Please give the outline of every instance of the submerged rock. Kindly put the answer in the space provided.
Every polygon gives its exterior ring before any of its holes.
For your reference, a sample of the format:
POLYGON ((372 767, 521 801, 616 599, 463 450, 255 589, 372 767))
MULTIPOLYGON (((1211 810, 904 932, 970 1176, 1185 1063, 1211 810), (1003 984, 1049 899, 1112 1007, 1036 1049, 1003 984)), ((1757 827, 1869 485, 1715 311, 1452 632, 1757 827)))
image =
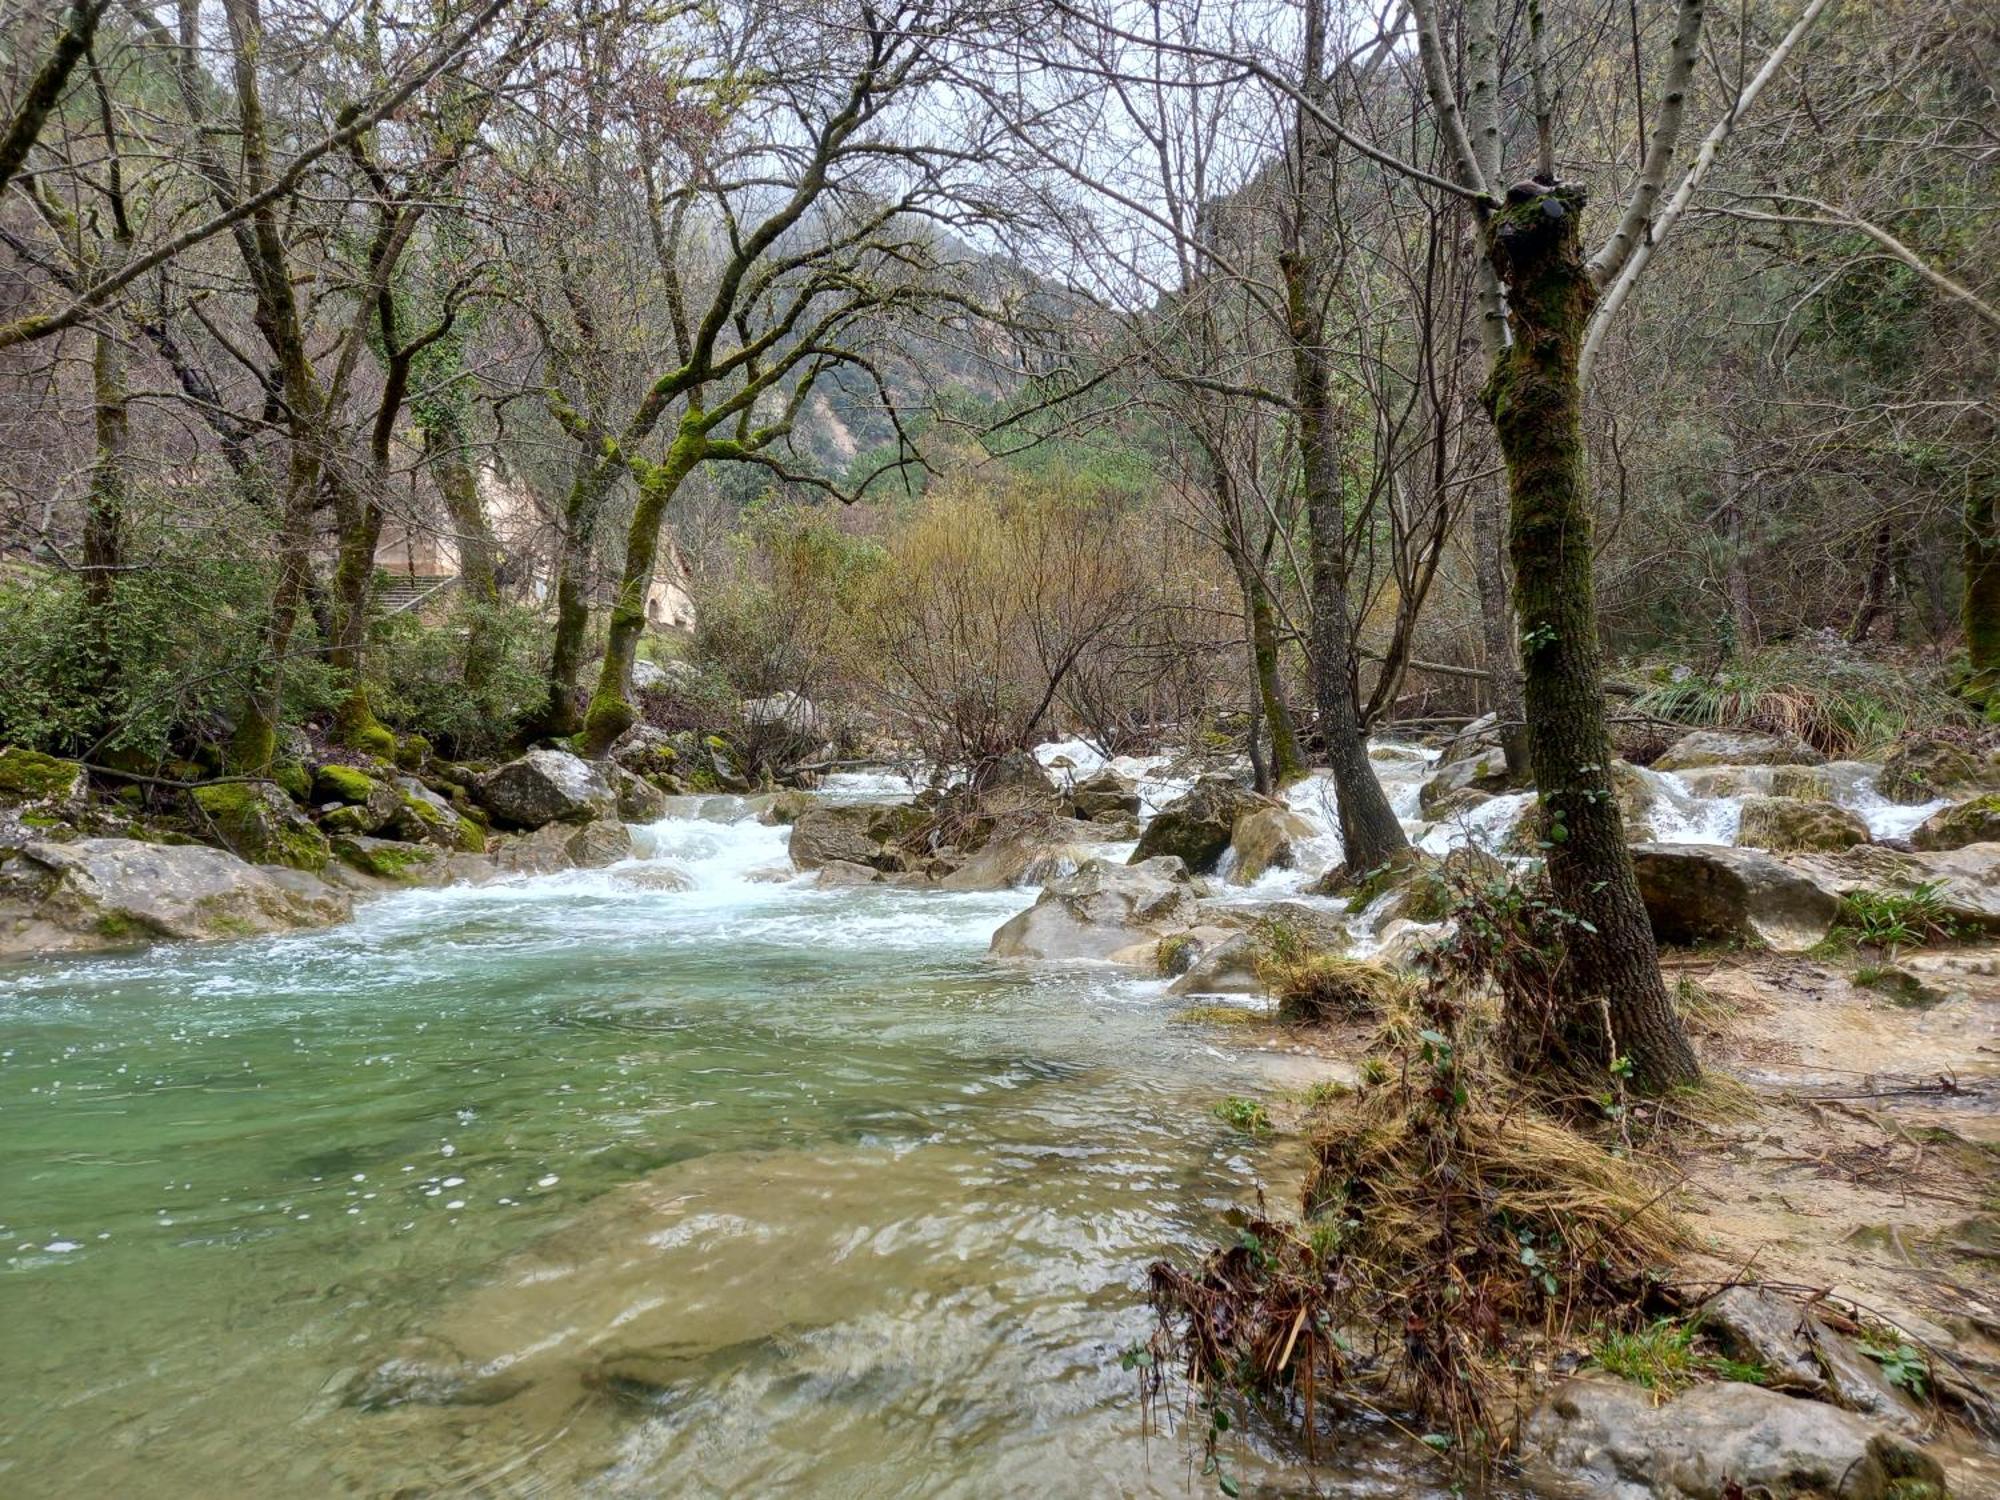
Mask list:
POLYGON ((86 839, 68 843, 35 843, 0 864, 0 952, 87 949, 154 939, 206 939, 247 936, 329 925, 351 914, 351 898, 312 875, 285 867, 255 867, 229 852, 201 845, 159 845, 124 839, 86 839))
POLYGON ((617 797, 601 768, 565 751, 538 748, 477 778, 471 791, 476 801, 503 825, 533 831, 554 822, 581 823, 617 815, 617 797))
POLYGON ((1230 844, 1238 818, 1261 809, 1282 808, 1280 804, 1253 792, 1224 776, 1203 777, 1188 793, 1161 809, 1146 827, 1129 862, 1136 866, 1161 856, 1177 858, 1194 874, 1212 873, 1230 844))
POLYGON ((1742 800, 1737 842, 1742 845, 1778 852, 1811 851, 1837 851, 1873 841, 1866 824, 1856 814, 1832 803, 1779 796, 1751 796, 1742 800))
POLYGON ((1707 845, 1638 844, 1631 850, 1640 888, 1657 938, 1667 943, 1746 942, 1783 951, 1801 951, 1824 939, 1839 915, 1840 899, 1823 885, 1765 853, 1747 849, 1707 845))
POLYGON ((1556 1493, 1606 1500, 1739 1500, 1746 1495, 1771 1500, 1941 1500, 1949 1493, 1938 1462, 1896 1434, 1849 1411, 1739 1382, 1701 1385, 1658 1407, 1652 1392, 1621 1383, 1587 1378, 1569 1381, 1554 1392, 1528 1421, 1522 1451, 1531 1476, 1556 1493))
POLYGON ((1652 768, 1664 772, 1714 766, 1820 765, 1827 757, 1803 742, 1788 737, 1747 730, 1702 729, 1690 732, 1673 743, 1654 763, 1652 768))
POLYGON ((1073 875, 1048 883, 1036 905, 1010 919, 994 935, 989 950, 996 956, 1047 959, 1103 958, 1194 925, 1199 907, 1184 864, 1177 858, 1164 856, 1121 866, 1101 859, 1090 860, 1073 875))

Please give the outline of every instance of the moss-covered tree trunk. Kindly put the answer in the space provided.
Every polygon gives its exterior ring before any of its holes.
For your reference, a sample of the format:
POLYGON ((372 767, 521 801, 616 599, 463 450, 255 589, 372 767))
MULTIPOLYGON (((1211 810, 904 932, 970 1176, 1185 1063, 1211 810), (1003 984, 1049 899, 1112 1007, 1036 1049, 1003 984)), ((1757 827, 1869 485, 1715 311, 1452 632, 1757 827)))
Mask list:
POLYGON ((619 473, 615 460, 586 443, 581 448, 564 510, 555 581, 556 619, 543 704, 527 723, 530 736, 566 739, 583 727, 576 695, 588 649, 591 569, 597 526, 603 503, 619 473))
POLYGON ((612 608, 605 653, 585 717, 580 748, 585 755, 602 757, 637 718, 630 703, 631 679, 638 641, 646 625, 645 603, 653 581, 660 533, 668 506, 682 482, 706 454, 706 439, 697 412, 691 410, 662 464, 639 469, 639 496, 628 532, 619 588, 612 608))
POLYGON ((96 333, 92 369, 93 379, 95 446, 82 540, 82 586, 93 661, 93 693, 97 700, 100 731, 114 724, 109 700, 115 695, 118 673, 116 614, 118 579, 123 566, 125 519, 129 484, 130 432, 125 345, 117 332, 107 330, 96 333))
POLYGON ((1471 500, 1475 570, 1481 616, 1482 638, 1488 678, 1488 700, 1509 774, 1524 781, 1532 773, 1514 625, 1514 613, 1505 563, 1506 502, 1503 493, 1481 481, 1471 500))
POLYGON ((1648 915, 1641 898, 1610 776, 1611 758, 1594 599, 1592 530, 1578 372, 1582 341, 1595 294, 1580 248, 1581 189, 1518 187, 1486 226, 1488 251, 1506 289, 1515 340, 1497 363, 1484 393, 1507 467, 1510 493, 1510 554, 1514 566, 1530 755, 1546 822, 1548 876, 1559 906, 1570 915, 1566 1008, 1550 1041, 1582 1061, 1605 1067, 1626 1056, 1636 1085, 1652 1092, 1697 1078, 1699 1065, 1664 985, 1648 915))
POLYGON ((375 561, 384 522, 383 509, 374 497, 349 493, 342 496, 338 505, 340 525, 333 585, 333 634, 328 646, 328 663, 344 678, 345 694, 334 723, 335 739, 351 748, 388 758, 394 755, 394 736, 375 719, 366 684, 366 651, 373 606, 375 561))
POLYGON ((1307 770, 1294 723, 1284 698, 1280 666, 1280 646, 1276 614, 1261 565, 1238 548, 1231 547, 1232 559, 1242 592, 1248 629, 1253 686, 1269 735, 1269 779, 1279 789, 1303 777, 1307 770))

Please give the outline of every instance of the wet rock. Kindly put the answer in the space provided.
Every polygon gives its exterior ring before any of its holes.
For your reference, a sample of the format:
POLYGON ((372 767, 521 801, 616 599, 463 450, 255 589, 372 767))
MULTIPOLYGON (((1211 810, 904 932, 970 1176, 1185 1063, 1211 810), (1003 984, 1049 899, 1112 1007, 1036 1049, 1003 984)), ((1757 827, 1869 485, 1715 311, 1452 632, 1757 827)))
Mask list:
POLYGON ((1188 793, 1161 809, 1143 831, 1130 861, 1134 866, 1161 856, 1176 857, 1194 874, 1212 873, 1229 847, 1237 820, 1248 812, 1282 806, 1243 787, 1228 777, 1212 776, 1201 779, 1188 793))
POLYGON ((1419 805, 1425 818, 1434 821, 1447 815, 1443 809, 1450 807, 1462 809, 1464 800, 1459 794, 1469 791, 1492 793, 1505 790, 1515 783, 1508 772, 1503 752, 1497 746, 1446 764, 1425 781, 1419 792, 1419 805))
POLYGON ((449 801, 412 776, 397 777, 394 789, 398 799, 395 809, 381 827, 386 837, 416 843, 426 843, 441 849, 477 853, 486 846, 483 830, 460 813, 449 801))
MULTIPOLYGON (((1259 972, 1266 950, 1259 937, 1250 931, 1236 931, 1195 946, 1190 964, 1167 990, 1169 995, 1262 995, 1268 990, 1259 972)), ((1162 947, 1177 943, 1180 937, 1192 937, 1203 928, 1162 940, 1162 947)))
POLYGON ((329 925, 350 915, 351 898, 312 875, 285 867, 256 867, 227 852, 201 845, 160 845, 125 839, 86 839, 68 843, 35 842, 0 864, 0 953, 85 949, 156 939, 203 939, 238 937, 329 925))
POLYGON ((804 810, 793 823, 788 848, 793 863, 801 870, 812 870, 837 861, 866 865, 881 871, 901 871, 912 862, 900 844, 926 825, 930 816, 923 810, 907 804, 815 804, 804 810))
POLYGON ((826 888, 850 887, 880 882, 883 877, 882 872, 868 865, 835 859, 828 861, 819 867, 814 883, 817 887, 826 888))
POLYGON ((616 764, 638 775, 650 777, 673 775, 680 767, 680 753, 668 732, 641 721, 633 725, 613 744, 609 758, 616 764))
POLYGON ((1728 1382, 1699 1386, 1658 1407, 1651 1392, 1621 1383, 1592 1379, 1569 1381, 1554 1391, 1527 1423, 1522 1452, 1530 1476, 1553 1493, 1611 1500, 1823 1500, 1834 1495, 1848 1500, 1941 1500, 1947 1493, 1943 1471, 1936 1461, 1905 1439, 1854 1413, 1751 1385, 1728 1382))
POLYGON ((1786 952, 1801 951, 1823 940, 1839 915, 1839 898, 1820 883, 1768 855, 1747 849, 1705 845, 1639 844, 1632 851, 1635 869, 1656 937, 1667 943, 1748 942, 1786 952))
POLYGON ((1974 843, 2000 842, 2000 794, 1986 793, 1957 803, 1934 814, 1911 834, 1911 846, 1920 851, 1955 850, 1974 843))
POLYGON ((275 785, 258 782, 232 782, 198 787, 192 794, 197 826, 247 862, 263 865, 281 865, 310 872, 324 869, 330 854, 327 839, 290 797, 275 785))
POLYGON ((1108 767, 1103 767, 1076 783, 1069 794, 1077 818, 1091 821, 1119 819, 1138 816, 1142 802, 1135 782, 1108 767))
POLYGON ((627 823, 648 824, 659 821, 667 815, 667 795, 658 787, 632 771, 614 763, 606 769, 614 790, 618 817, 627 823))
POLYGON ((694 888, 695 881, 687 872, 671 864, 645 862, 625 866, 617 872, 618 884, 636 889, 666 893, 685 891, 694 888))
POLYGON ((1781 796, 1752 796, 1742 801, 1738 834, 1738 844, 1778 852, 1813 851, 1837 851, 1873 841, 1866 825, 1856 814, 1826 801, 1810 801, 1781 796))
POLYGON ((1949 740, 1921 737, 1898 742, 1886 757, 1877 785, 1882 795, 1899 804, 1912 805, 1992 785, 1996 779, 1990 759, 1949 740))
POLYGON ((588 824, 570 834, 563 847, 569 863, 575 868, 590 869, 602 868, 633 857, 633 846, 629 830, 622 822, 606 820, 588 824))
POLYGON ((1791 856, 1786 864, 1814 881, 1836 898, 1859 892, 1911 893, 1920 885, 1929 887, 1942 915, 1962 929, 2000 933, 2000 843, 1974 843, 1957 849, 1907 853, 1876 846, 1860 846, 1836 855, 1806 854, 1791 856))
POLYGON ((1198 915, 1197 900, 1185 866, 1178 858, 1163 856, 1121 866, 1099 859, 1090 860, 1074 874, 1049 883, 1035 906, 1009 920, 995 933, 989 949, 995 956, 1048 959, 1102 958, 1194 925, 1198 915))
POLYGON ((374 834, 381 830, 400 809, 401 798, 396 788, 385 779, 379 779, 355 767, 328 764, 315 770, 310 791, 310 801, 319 806, 335 805, 321 821, 327 834, 374 834))
POLYGON ((1765 1385, 1832 1402, 1870 1417, 1899 1432, 1913 1434, 1922 1427, 1918 1414, 1883 1376, 1878 1365, 1794 1301, 1762 1287, 1743 1285, 1728 1288, 1706 1301, 1700 1309, 1701 1327, 1734 1355, 1761 1364, 1768 1376, 1765 1385))
POLYGON ((1250 885, 1269 870, 1293 867, 1298 848, 1316 836, 1318 831, 1309 821, 1285 807, 1270 806, 1251 809, 1239 814, 1232 828, 1231 847, 1236 855, 1229 877, 1233 884, 1250 885))
POLYGON ((1697 767, 1726 766, 1820 765, 1826 757, 1800 740, 1748 730, 1701 729, 1690 732, 1679 739, 1653 763, 1654 770, 1676 772, 1697 767))
POLYGON ((447 876, 447 852, 439 846, 378 838, 362 835, 337 835, 332 842, 333 855, 343 865, 373 879, 406 886, 425 886, 445 883, 447 876))
POLYGON ((939 889, 955 891, 982 891, 1001 890, 1019 886, 1038 886, 1075 872, 1089 856, 1075 844, 1051 842, 1041 838, 1029 837, 1016 839, 1001 838, 988 843, 938 880, 939 889))
MULTIPOLYGON (((793 824, 816 803, 809 793, 796 789, 785 789, 764 796, 757 814, 759 821, 768 826, 781 826, 793 824)), ((753 805, 761 800, 752 798, 753 805)))
POLYGON ((616 794, 600 768, 564 750, 536 749, 477 778, 471 790, 476 801, 504 826, 533 831, 552 823, 580 823, 616 815, 616 794))

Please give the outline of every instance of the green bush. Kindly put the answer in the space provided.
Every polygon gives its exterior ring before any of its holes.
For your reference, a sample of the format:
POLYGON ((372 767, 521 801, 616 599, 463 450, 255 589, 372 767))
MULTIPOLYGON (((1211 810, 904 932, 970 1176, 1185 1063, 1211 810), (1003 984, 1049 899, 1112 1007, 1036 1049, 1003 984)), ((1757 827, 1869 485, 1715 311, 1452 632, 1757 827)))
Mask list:
POLYGON ((489 754, 505 745, 522 719, 540 700, 544 689, 542 656, 548 634, 546 626, 529 608, 510 604, 486 605, 464 601, 445 623, 430 625, 409 611, 377 620, 369 660, 370 702, 378 718, 404 734, 418 734, 456 759, 489 754), (465 681, 465 655, 474 611, 479 611, 497 646, 494 666, 480 692, 469 691, 465 681))

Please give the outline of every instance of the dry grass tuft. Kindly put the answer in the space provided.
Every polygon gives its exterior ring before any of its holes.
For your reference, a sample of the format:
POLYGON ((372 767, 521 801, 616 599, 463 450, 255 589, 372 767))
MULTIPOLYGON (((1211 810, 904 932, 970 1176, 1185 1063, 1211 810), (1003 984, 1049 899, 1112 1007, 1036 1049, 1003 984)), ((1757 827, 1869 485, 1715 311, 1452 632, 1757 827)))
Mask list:
POLYGON ((1374 963, 1319 951, 1288 959, 1266 959, 1259 967, 1259 974, 1277 1001, 1278 1019, 1290 1023, 1312 1023, 1384 1014, 1407 1002, 1415 986, 1409 976, 1374 963))

